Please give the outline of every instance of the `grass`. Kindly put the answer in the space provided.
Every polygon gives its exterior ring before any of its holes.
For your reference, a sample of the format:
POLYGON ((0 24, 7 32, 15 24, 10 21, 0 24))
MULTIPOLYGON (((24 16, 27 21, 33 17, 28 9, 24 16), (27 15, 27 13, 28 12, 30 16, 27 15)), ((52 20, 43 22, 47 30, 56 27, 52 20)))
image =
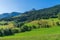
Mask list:
MULTIPOLYGON (((60 40, 60 26, 54 25, 56 26, 54 26, 50 28, 44 28, 34 29, 31 31, 27 32, 27 31, 22 33, 18 33, 14 35, 2 37, 0 37, 0 40, 60 40)), ((57 17, 56 19, 52 18, 53 19, 45 19, 37 20, 24 24, 30 26, 34 25, 37 26, 39 21, 40 23, 41 21, 41 20, 43 21, 41 22, 46 21, 50 24, 54 23, 52 22, 56 23, 56 22, 60 21, 59 19, 58 21, 57 17)), ((4 28, 7 27, 5 28, 9 27, 7 28, 12 27, 13 27, 13 24, 12 23, 8 23, 10 24, 5 26, 3 24, 3 28, 4 28)), ((1 27, 0 26, 0 28, 1 28, 1 27)))
POLYGON ((0 36, 0 40, 60 40, 60 27, 54 27, 52 28, 45 28, 35 29, 29 32, 19 33, 11 36, 1 37, 0 36))

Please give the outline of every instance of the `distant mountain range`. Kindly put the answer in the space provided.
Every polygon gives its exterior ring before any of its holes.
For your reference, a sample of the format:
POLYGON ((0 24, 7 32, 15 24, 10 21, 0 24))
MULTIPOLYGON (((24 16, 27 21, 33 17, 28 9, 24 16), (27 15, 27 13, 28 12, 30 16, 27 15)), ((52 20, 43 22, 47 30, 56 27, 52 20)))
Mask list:
POLYGON ((14 12, 10 13, 6 13, 0 14, 0 19, 5 18, 7 18, 17 16, 21 14, 22 13, 17 12, 14 12))

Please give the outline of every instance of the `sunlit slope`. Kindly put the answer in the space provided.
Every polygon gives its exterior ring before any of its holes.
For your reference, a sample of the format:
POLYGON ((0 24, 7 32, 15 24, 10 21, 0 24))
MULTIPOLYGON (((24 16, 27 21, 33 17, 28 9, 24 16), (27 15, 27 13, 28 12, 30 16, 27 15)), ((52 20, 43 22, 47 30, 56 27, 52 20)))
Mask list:
POLYGON ((35 26, 37 27, 41 25, 41 24, 44 25, 48 24, 49 25, 53 27, 53 26, 57 26, 57 22, 59 22, 60 20, 57 18, 52 18, 48 19, 43 19, 32 21, 28 23, 26 23, 22 26, 26 26, 24 25, 32 27, 35 26))
POLYGON ((12 22, 0 21, 0 29, 2 29, 13 28, 14 26, 13 22, 12 22))

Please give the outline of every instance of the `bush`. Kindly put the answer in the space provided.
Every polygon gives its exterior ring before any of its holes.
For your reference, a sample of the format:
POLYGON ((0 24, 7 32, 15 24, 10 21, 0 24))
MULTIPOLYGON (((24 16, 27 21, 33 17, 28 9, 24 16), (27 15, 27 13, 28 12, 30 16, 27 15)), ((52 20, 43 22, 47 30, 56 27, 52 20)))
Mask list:
POLYGON ((5 36, 12 35, 14 35, 14 31, 11 29, 5 29, 4 32, 5 36))
POLYGON ((14 31, 11 29, 0 29, 0 35, 1 37, 5 36, 14 35, 14 31))
POLYGON ((0 31, 0 35, 2 38, 5 34, 4 35, 4 30, 1 29, 0 31))
POLYGON ((20 28, 13 28, 12 31, 13 29, 14 33, 18 33, 22 31, 21 30, 20 28))
POLYGON ((60 26, 60 23, 58 22, 55 23, 59 26, 60 26))
POLYGON ((21 32, 29 31, 33 28, 30 27, 25 25, 26 26, 21 27, 21 32))

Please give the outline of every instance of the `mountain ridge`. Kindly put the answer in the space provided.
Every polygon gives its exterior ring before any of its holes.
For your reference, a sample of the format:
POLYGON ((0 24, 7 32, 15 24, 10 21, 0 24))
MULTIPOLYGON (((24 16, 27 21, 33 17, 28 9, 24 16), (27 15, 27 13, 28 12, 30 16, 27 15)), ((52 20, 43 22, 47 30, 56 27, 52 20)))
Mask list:
POLYGON ((22 14, 18 12, 13 12, 11 13, 6 13, 0 14, 0 19, 7 18, 15 16, 22 14))
MULTIPOLYGON (((16 14, 13 14, 14 12, 12 13, 13 15, 11 16, 10 14, 11 18, 7 19, 8 20, 14 21, 15 20, 22 22, 26 21, 30 21, 42 19, 54 18, 59 17, 57 15, 60 11, 60 5, 57 5, 52 7, 41 9, 37 10, 35 8, 33 11, 33 9, 29 11, 27 11, 23 13, 21 13, 17 15, 17 12, 16 14), (17 16, 18 17, 14 17, 14 15, 17 16), (19 15, 21 16, 18 16, 19 15)), ((3 18, 3 20, 6 20, 6 18, 3 18)))

